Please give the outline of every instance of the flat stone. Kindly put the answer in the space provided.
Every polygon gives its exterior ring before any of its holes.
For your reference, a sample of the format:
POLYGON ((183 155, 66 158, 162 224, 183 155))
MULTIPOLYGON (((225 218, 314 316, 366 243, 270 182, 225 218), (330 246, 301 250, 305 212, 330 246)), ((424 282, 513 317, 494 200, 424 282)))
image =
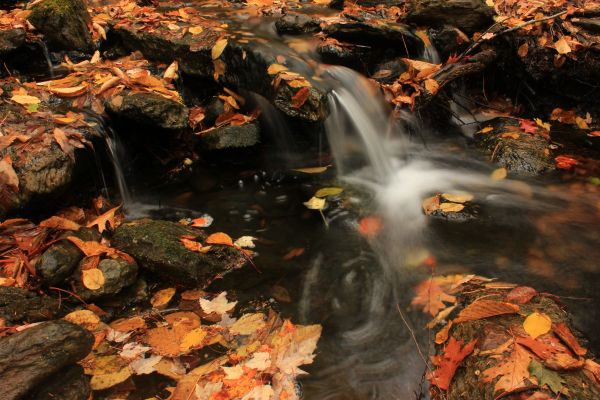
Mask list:
POLYGON ((483 28, 489 27, 493 22, 494 13, 493 8, 487 6, 484 0, 421 0, 417 1, 411 1, 405 18, 406 22, 429 26, 440 25, 452 25, 470 34, 475 32, 483 28))
POLYGON ((202 148, 209 150, 219 150, 235 148, 242 148, 254 146, 260 142, 260 131, 257 123, 247 123, 247 124, 236 126, 227 126, 215 129, 208 132, 199 134, 197 139, 202 148))

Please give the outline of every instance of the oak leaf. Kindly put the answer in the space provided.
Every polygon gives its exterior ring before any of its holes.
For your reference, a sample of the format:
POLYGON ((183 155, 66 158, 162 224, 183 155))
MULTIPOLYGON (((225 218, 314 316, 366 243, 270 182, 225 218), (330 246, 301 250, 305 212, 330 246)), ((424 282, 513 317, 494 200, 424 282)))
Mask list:
POLYGON ((99 233, 103 233, 108 227, 114 229, 117 225, 118 221, 115 215, 116 211, 122 206, 118 206, 111 209, 99 216, 88 224, 87 227, 97 226, 99 233))

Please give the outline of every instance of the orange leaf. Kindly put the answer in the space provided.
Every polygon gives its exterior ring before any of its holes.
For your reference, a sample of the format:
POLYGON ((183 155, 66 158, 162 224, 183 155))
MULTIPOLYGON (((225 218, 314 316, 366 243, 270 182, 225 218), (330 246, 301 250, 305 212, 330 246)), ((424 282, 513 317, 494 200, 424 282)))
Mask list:
POLYGON ((225 233, 221 232, 217 232, 217 233, 212 234, 206 239, 206 243, 209 244, 218 244, 222 245, 233 246, 233 241, 231 237, 225 233))
POLYGON ((432 357, 432 363, 437 367, 432 373, 428 374, 428 378, 432 384, 443 390, 448 390, 452 379, 461 362, 471 353, 472 353, 477 342, 477 338, 462 347, 463 341, 451 337, 442 355, 437 355, 432 357))
POLYGON ((307 100, 310 94, 310 89, 307 87, 302 87, 291 99, 291 104, 293 108, 298 108, 302 107, 307 100))
POLYGON ((498 392, 509 393, 525 386, 525 381, 530 375, 528 369, 532 357, 525 348, 517 344, 514 344, 513 350, 507 358, 501 359, 497 365, 483 371, 483 381, 489 383, 500 377, 496 382, 493 392, 498 392))
POLYGON ((54 138, 64 153, 68 155, 72 159, 74 159, 74 147, 70 143, 64 131, 59 128, 55 128, 53 132, 54 138))
POLYGON ((577 160, 571 157, 565 156, 559 156, 555 157, 555 159, 556 164, 557 168, 567 170, 578 164, 577 160))
POLYGON ((557 323, 552 326, 553 331, 576 355, 581 356, 585 355, 587 353, 587 349, 583 348, 579 343, 577 339, 573 334, 566 324, 562 323, 557 323))
POLYGON ((0 183, 5 184, 12 187, 18 191, 19 187, 19 179, 15 171, 12 166, 12 160, 10 156, 6 155, 0 162, 0 183))
POLYGON ((358 230, 360 234, 366 237, 370 238, 374 238, 381 231, 382 227, 382 222, 380 218, 375 216, 371 216, 369 217, 365 217, 360 220, 358 230))
POLYGON ((510 303, 492 300, 477 300, 463 309, 454 320, 454 323, 458 323, 482 319, 500 315, 517 313, 520 309, 518 305, 510 303))
POLYGON ((411 303, 412 305, 421 306, 424 312, 428 312, 434 317, 438 312, 447 307, 443 302, 456 303, 456 297, 445 293, 441 286, 434 280, 427 280, 420 283, 415 289, 417 294, 411 303))
POLYGON ((80 229, 80 225, 68 219, 61 217, 57 216, 53 216, 39 223, 41 227, 51 228, 65 230, 71 230, 76 231, 80 229))
POLYGON ((125 253, 113 248, 104 245, 98 242, 92 241, 84 241, 74 236, 70 236, 65 238, 74 244, 87 256, 95 256, 106 255, 112 258, 121 258, 130 263, 134 263, 135 261, 131 256, 125 253))
POLYGON ((116 220, 115 213, 121 206, 117 206, 109 210, 95 219, 86 226, 89 227, 97 226, 100 233, 103 233, 107 229, 107 225, 112 228, 115 228, 116 224, 116 220))
POLYGON ((191 251, 202 253, 206 253, 210 250, 210 246, 203 246, 203 244, 199 242, 183 237, 179 239, 182 244, 183 244, 185 248, 191 251))

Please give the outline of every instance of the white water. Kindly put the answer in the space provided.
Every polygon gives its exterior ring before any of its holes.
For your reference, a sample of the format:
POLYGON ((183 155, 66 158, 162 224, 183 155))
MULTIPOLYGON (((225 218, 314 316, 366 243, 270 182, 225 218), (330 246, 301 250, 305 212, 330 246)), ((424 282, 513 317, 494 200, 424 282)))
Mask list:
POLYGON ((115 179, 119 192, 124 209, 125 208, 132 204, 132 197, 125 178, 123 166, 121 161, 123 158, 123 154, 124 149, 118 138, 114 132, 110 132, 112 133, 106 136, 106 142, 115 175, 115 179))

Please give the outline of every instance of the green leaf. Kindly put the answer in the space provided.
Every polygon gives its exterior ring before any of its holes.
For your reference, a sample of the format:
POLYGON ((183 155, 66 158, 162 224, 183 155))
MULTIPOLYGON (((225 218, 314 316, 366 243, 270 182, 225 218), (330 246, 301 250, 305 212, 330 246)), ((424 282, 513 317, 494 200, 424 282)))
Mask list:
POLYGON ((528 369, 531 375, 535 376, 538 380, 540 386, 546 385, 555 393, 560 393, 564 385, 564 381, 563 380, 558 373, 544 368, 542 364, 535 360, 532 360, 529 365, 528 369))
POLYGON ((39 108, 39 103, 35 103, 37 104, 28 104, 26 108, 27 112, 32 113, 37 112, 39 108))
POLYGON ((315 193, 314 197, 321 198, 338 195, 344 191, 344 189, 339 187, 327 187, 325 188, 320 189, 315 193))

